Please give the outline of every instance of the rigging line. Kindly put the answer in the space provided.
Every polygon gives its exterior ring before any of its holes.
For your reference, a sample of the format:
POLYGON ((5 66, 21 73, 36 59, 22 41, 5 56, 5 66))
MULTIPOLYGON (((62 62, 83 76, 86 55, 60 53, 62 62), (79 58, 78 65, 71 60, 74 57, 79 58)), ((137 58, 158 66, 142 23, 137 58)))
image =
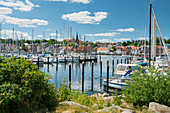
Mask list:
POLYGON ((161 36, 162 42, 164 46, 165 51, 168 58, 168 60, 170 60, 168 52, 166 47, 164 41, 161 31, 156 18, 155 13, 153 9, 152 7, 152 10, 155 17, 157 28, 158 26, 158 30, 161 36))

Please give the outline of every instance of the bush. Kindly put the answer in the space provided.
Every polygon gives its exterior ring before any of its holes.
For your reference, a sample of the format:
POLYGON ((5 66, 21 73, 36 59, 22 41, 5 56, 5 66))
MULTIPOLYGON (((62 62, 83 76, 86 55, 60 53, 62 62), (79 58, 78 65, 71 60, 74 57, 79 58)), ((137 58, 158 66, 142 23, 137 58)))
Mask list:
POLYGON ((170 106, 170 97, 169 99, 170 91, 170 79, 169 74, 170 76, 170 69, 167 73, 167 75, 163 75, 160 71, 153 66, 151 66, 148 71, 148 73, 142 73, 144 69, 140 67, 140 72, 139 70, 135 70, 135 71, 132 78, 132 83, 126 83, 128 84, 128 88, 125 88, 123 91, 127 99, 135 105, 148 105, 150 101, 151 102, 155 102, 166 105, 170 106))
POLYGON ((17 60, 12 58, 10 59, 1 59, 0 62, 0 106, 1 110, 0 112, 33 112, 43 110, 43 111, 47 111, 54 110, 57 104, 57 99, 56 92, 55 88, 53 84, 49 82, 50 77, 46 74, 42 72, 38 69, 36 65, 33 65, 30 61, 22 59, 17 60))

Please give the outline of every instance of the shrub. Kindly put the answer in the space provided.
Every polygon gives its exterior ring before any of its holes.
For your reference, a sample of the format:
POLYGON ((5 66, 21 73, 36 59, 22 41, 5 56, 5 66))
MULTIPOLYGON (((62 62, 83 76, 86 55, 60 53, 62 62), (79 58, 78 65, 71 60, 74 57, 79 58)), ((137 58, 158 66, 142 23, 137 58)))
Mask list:
POLYGON ((56 92, 55 88, 53 84, 49 82, 50 77, 46 74, 38 69, 36 65, 33 65, 30 61, 22 59, 18 59, 18 60, 12 58, 10 59, 1 59, 0 64, 0 107, 2 112, 33 112, 41 110, 46 111, 54 110, 57 104, 56 92))
POLYGON ((133 81, 128 83, 128 88, 125 88, 123 91, 127 99, 135 105, 148 105, 150 101, 151 102, 155 102, 166 105, 170 106, 170 97, 169 99, 170 91, 170 79, 169 74, 170 76, 170 69, 167 73, 167 75, 165 75, 158 70, 160 69, 157 69, 153 66, 152 66, 148 69, 148 73, 142 73, 144 69, 140 67, 140 70, 135 70, 135 71, 132 78, 133 81))

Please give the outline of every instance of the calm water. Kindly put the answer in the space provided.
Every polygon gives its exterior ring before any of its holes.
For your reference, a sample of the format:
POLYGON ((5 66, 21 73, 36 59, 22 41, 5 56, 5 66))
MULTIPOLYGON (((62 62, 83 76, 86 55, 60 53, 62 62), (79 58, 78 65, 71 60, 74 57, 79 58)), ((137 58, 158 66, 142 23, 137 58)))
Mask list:
MULTIPOLYGON (((64 77, 66 77, 66 83, 68 86, 69 76, 69 64, 71 64, 71 77, 72 75, 71 82, 71 89, 82 90, 82 63, 66 63, 68 64, 63 63, 59 63, 57 67, 56 65, 58 64, 54 63, 52 65, 44 64, 40 68, 40 70, 50 75, 52 78, 51 82, 53 82, 56 86, 57 89, 60 85, 60 83, 64 83, 63 82, 64 77)), ((84 68, 84 89, 87 94, 92 94, 90 93, 97 92, 102 92, 103 90, 103 79, 97 79, 100 78, 100 65, 99 60, 98 58, 98 62, 94 62, 94 71, 93 77, 94 75, 93 84, 93 92, 91 90, 91 80, 92 66, 92 62, 86 62, 84 68)), ((117 60, 118 58, 120 63, 121 61, 120 57, 116 57, 109 55, 102 55, 101 59, 102 61, 102 78, 106 78, 107 74, 107 60, 109 60, 109 77, 112 77, 112 60, 114 60, 115 68, 116 69, 117 60)), ((122 57, 123 61, 124 63, 124 59, 122 57)))

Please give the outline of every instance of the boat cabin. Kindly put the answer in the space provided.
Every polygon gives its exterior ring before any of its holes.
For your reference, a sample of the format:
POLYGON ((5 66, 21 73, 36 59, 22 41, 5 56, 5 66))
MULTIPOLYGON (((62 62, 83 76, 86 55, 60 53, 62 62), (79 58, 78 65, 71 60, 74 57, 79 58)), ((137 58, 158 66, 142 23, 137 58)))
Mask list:
POLYGON ((118 64, 117 66, 117 70, 115 72, 116 75, 125 75, 128 70, 131 69, 135 69, 136 68, 137 64, 118 64))

